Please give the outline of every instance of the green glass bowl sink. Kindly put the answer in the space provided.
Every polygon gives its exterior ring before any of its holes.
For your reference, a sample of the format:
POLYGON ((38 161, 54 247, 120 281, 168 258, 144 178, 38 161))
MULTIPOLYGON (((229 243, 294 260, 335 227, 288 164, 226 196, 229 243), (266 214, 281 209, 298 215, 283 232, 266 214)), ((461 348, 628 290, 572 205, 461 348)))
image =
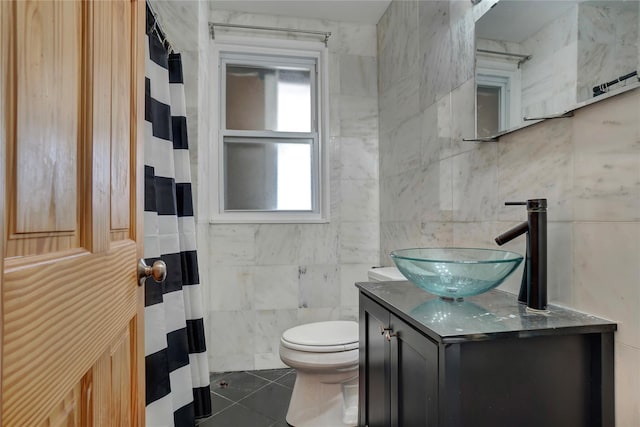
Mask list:
POLYGON ((519 265, 523 259, 521 255, 513 252, 489 249, 469 248, 411 248, 392 251, 390 255, 400 272, 413 284, 426 291, 444 298, 458 300, 464 297, 476 295, 486 292, 500 285, 519 265))

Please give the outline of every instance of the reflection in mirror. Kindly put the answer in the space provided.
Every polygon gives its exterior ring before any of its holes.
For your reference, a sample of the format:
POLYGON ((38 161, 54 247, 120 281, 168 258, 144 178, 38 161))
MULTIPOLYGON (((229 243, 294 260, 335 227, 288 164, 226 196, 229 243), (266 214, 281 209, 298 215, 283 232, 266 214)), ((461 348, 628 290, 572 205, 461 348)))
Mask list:
POLYGON ((527 0, 499 0, 476 24, 477 136, 486 137, 523 124, 523 118, 539 118, 557 115, 570 110, 579 103, 622 86, 638 82, 636 71, 639 63, 638 30, 639 22, 638 1, 605 1, 573 0, 551 1, 527 0))
POLYGON ((498 133, 501 129, 505 127, 504 122, 505 118, 500 115, 501 110, 500 105, 503 101, 503 93, 500 87, 482 85, 478 80, 477 87, 477 120, 478 136, 485 137, 498 133))
POLYGON ((577 102, 585 101, 620 85, 637 81, 637 72, 639 61, 638 29, 639 25, 639 1, 584 1, 579 4, 578 13, 578 53, 577 102), (629 77, 618 82, 618 78, 628 76, 629 77))

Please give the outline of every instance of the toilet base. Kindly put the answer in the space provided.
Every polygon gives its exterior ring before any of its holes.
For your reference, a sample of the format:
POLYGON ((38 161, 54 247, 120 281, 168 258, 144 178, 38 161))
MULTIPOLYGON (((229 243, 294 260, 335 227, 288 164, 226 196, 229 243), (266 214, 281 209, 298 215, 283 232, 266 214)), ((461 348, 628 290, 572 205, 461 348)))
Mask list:
POLYGON ((352 427, 357 425, 358 385, 358 373, 357 369, 351 372, 344 372, 348 377, 336 382, 331 376, 298 370, 294 387, 286 418, 286 422, 293 427, 352 427))

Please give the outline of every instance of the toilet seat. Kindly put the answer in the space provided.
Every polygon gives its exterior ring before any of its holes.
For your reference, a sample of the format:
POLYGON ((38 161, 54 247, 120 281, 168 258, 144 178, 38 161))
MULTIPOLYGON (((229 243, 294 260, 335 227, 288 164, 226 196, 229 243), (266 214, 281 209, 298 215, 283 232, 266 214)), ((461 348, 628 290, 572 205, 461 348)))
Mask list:
POLYGON ((350 321, 326 321, 306 324, 294 327, 284 332, 281 338, 281 342, 282 346, 294 350, 317 353, 327 353, 347 351, 357 349, 359 345, 358 340, 358 323, 350 321))

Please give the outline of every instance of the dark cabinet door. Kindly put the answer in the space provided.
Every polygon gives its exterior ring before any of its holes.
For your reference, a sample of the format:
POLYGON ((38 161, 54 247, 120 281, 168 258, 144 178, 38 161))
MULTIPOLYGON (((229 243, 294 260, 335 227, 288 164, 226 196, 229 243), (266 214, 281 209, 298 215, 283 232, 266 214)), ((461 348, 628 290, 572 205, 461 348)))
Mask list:
POLYGON ((415 330, 391 313, 390 318, 392 330, 387 336, 390 346, 390 387, 391 427, 437 427, 438 357, 438 349, 437 344, 415 330))
POLYGON ((360 295, 360 376, 359 427, 436 427, 438 422, 437 415, 438 401, 438 348, 437 344, 418 332, 406 323, 367 297, 360 295))
POLYGON ((390 412, 390 400, 389 396, 390 382, 389 366, 390 356, 390 347, 382 332, 386 332, 385 328, 389 328, 389 312, 365 296, 360 296, 360 302, 359 337, 360 341, 359 348, 360 361, 359 370, 359 426, 380 427, 389 426, 390 412))

